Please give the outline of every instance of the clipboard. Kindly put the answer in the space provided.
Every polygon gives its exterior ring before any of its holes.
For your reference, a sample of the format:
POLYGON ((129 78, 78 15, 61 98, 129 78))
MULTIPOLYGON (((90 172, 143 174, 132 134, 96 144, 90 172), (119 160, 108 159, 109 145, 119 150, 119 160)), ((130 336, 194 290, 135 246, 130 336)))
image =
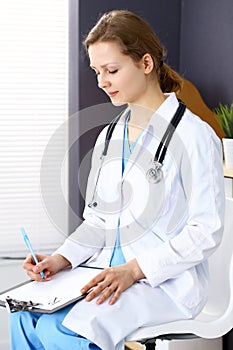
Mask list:
POLYGON ((51 278, 51 280, 46 282, 26 281, 0 293, 0 306, 6 307, 8 312, 26 311, 33 312, 46 313, 48 314, 53 313, 75 302, 84 299, 87 294, 81 294, 80 289, 88 282, 99 273, 100 268, 84 266, 80 266, 74 269, 66 269, 59 272, 51 278))

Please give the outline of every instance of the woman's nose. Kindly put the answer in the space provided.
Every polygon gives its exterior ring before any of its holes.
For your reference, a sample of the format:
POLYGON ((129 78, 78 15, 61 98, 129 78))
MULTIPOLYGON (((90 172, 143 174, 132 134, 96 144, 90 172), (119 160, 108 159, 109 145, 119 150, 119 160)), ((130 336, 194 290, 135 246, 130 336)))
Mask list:
POLYGON ((103 89, 110 86, 110 84, 109 80, 107 80, 104 76, 104 75, 99 74, 97 78, 98 80, 98 87, 102 89, 103 89))

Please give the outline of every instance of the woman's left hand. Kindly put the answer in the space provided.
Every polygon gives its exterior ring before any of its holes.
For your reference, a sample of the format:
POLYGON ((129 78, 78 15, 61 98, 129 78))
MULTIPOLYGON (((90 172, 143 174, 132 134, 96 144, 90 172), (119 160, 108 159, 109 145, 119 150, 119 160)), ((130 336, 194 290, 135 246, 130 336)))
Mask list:
POLYGON ((86 297, 86 301, 90 301, 99 295, 97 299, 97 304, 101 304, 110 297, 109 304, 111 305, 116 302, 123 291, 130 287, 133 283, 142 278, 145 277, 138 264, 136 258, 124 264, 112 267, 105 269, 95 277, 81 289, 81 293, 85 293, 94 288, 86 297))

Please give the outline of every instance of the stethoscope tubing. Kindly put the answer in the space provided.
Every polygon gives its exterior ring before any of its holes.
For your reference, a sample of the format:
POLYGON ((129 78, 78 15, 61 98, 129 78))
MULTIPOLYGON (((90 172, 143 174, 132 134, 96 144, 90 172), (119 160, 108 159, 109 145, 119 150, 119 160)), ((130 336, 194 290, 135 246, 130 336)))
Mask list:
POLYGON ((107 154, 108 149, 110 140, 111 140, 112 134, 114 130, 116 125, 124 112, 124 109, 120 114, 115 117, 117 118, 114 118, 114 119, 110 124, 107 130, 105 141, 104 149, 102 153, 102 155, 104 158, 107 154))
POLYGON ((164 134, 156 151, 154 158, 154 162, 156 162, 162 165, 170 142, 175 130, 181 119, 183 115, 186 108, 186 105, 181 101, 179 101, 179 106, 176 112, 168 126, 164 134))
MULTIPOLYGON (((147 171, 147 176, 149 173, 148 180, 153 183, 156 183, 160 181, 162 177, 162 172, 161 168, 163 164, 168 147, 175 130, 181 119, 186 109, 186 105, 179 99, 179 105, 165 132, 155 153, 154 160, 154 169, 152 168, 147 171), (152 179, 153 175, 155 178, 154 180, 152 179)), ((98 183, 100 175, 104 160, 107 154, 109 145, 114 129, 120 118, 124 112, 124 110, 110 123, 106 133, 105 143, 103 151, 101 157, 100 156, 101 162, 99 168, 91 201, 88 205, 89 208, 98 206, 96 201, 95 201, 98 183)))

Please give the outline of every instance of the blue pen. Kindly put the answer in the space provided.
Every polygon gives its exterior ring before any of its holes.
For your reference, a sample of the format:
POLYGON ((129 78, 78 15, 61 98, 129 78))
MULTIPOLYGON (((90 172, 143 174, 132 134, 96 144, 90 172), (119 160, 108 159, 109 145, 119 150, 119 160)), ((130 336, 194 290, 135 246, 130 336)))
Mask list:
MULTIPOLYGON (((30 251, 31 254, 33 258, 35 263, 38 264, 38 260, 35 254, 28 237, 24 228, 21 228, 21 232, 23 236, 24 240, 26 244, 26 245, 30 251)), ((42 270, 40 273, 40 274, 43 279, 46 279, 44 274, 42 270)))

